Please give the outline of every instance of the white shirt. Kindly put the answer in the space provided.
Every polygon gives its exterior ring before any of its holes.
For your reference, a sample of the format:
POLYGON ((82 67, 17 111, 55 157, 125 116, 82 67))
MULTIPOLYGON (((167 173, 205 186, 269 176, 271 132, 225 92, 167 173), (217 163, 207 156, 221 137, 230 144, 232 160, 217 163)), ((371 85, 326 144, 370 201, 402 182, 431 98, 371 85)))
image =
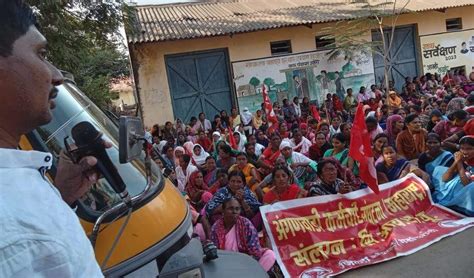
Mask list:
POLYGON ((51 154, 34 151, 25 151, 0 148, 0 269, 0 277, 104 277, 96 261, 92 247, 75 213, 62 199, 59 192, 44 176, 44 171, 52 165, 52 159, 51 154))
POLYGON ((148 131, 146 131, 144 135, 145 140, 149 141, 148 142, 148 143, 153 144, 153 138, 152 134, 148 131))
POLYGON ((309 149, 312 145, 311 141, 304 137, 302 137, 302 141, 298 144, 296 144, 294 139, 292 138, 290 141, 290 145, 294 151, 298 152, 306 156, 309 154, 309 149))
POLYGON ((208 132, 212 131, 212 126, 211 122, 207 119, 204 119, 204 123, 199 120, 198 119, 197 125, 198 123, 198 128, 196 129, 200 129, 206 132, 208 132))
POLYGON ((333 125, 330 125, 330 136, 332 136, 337 133, 340 133, 341 131, 339 126, 336 130, 333 125))
POLYGON ((182 192, 186 191, 185 190, 186 185, 192 173, 196 171, 199 171, 199 169, 190 162, 192 161, 190 161, 186 169, 186 174, 183 170, 181 166, 177 166, 175 171, 178 184, 178 189, 182 192))
POLYGON ((255 146, 255 154, 258 156, 260 156, 263 152, 265 150, 265 146, 262 145, 258 143, 256 143, 255 146))
POLYGON ((297 117, 301 117, 302 113, 301 108, 299 104, 292 103, 295 110, 295 113, 297 117))

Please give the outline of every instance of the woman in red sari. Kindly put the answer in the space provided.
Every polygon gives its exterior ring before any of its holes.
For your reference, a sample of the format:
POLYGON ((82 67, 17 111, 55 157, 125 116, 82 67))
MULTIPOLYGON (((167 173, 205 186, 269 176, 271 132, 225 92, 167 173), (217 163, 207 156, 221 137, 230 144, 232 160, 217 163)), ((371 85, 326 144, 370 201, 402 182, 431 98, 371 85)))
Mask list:
POLYGON ((281 138, 279 134, 277 133, 273 133, 270 138, 271 140, 269 145, 263 152, 259 159, 261 167, 261 170, 264 175, 270 174, 273 169, 273 165, 274 166, 277 159, 280 155, 280 149, 279 149, 281 142, 281 138))
POLYGON ((192 173, 187 184, 185 189, 190 199, 192 204, 199 209, 203 207, 213 196, 209 191, 208 185, 204 183, 203 174, 199 171, 197 171, 192 173))
POLYGON ((309 149, 309 158, 317 162, 322 158, 325 152, 329 149, 331 149, 331 145, 329 143, 326 138, 326 135, 322 132, 318 132, 315 137, 315 141, 309 149))
POLYGON ((335 93, 332 97, 333 107, 334 112, 340 111, 341 112, 342 112, 344 108, 343 109, 343 104, 342 102, 336 94, 335 93))
POLYGON ((297 199, 306 197, 307 193, 304 189, 301 189, 298 185, 289 183, 291 174, 289 170, 286 166, 277 166, 273 171, 272 175, 272 179, 273 187, 264 195, 263 202, 265 204, 272 204, 279 201, 283 201, 297 199))

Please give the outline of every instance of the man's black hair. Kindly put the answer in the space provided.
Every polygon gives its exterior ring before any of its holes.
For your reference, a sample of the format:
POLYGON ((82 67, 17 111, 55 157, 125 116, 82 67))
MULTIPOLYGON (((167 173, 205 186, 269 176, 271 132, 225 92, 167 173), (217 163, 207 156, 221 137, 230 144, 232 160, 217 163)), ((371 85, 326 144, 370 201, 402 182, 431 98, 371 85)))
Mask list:
POLYGON ((247 149, 251 146, 255 146, 255 144, 247 142, 247 143, 244 144, 244 148, 247 149))
POLYGON ((189 163, 191 159, 190 155, 186 154, 185 153, 182 157, 183 161, 187 164, 189 163))
POLYGON ((414 109, 416 112, 421 113, 422 111, 421 107, 418 105, 411 105, 410 108, 414 109))
POLYGON ((229 145, 225 144, 225 145, 220 146, 220 148, 224 153, 228 154, 232 154, 232 149, 229 145))
POLYGON ((365 121, 366 124, 370 123, 377 124, 378 124, 378 122, 376 118, 372 116, 370 116, 366 118, 365 121))
POLYGON ((22 0, 0 0, 0 56, 7 57, 12 54, 13 45, 16 40, 25 34, 26 34, 30 27, 37 24, 36 17, 30 7, 22 0))
POLYGON ((165 155, 170 148, 173 149, 173 146, 171 144, 167 144, 165 145, 164 145, 162 150, 162 154, 165 155))
POLYGON ((474 93, 470 93, 466 99, 467 102, 472 105, 474 102, 474 93))
POLYGON ((419 118, 419 116, 413 113, 405 117, 405 124, 408 124, 415 120, 417 118, 419 118))

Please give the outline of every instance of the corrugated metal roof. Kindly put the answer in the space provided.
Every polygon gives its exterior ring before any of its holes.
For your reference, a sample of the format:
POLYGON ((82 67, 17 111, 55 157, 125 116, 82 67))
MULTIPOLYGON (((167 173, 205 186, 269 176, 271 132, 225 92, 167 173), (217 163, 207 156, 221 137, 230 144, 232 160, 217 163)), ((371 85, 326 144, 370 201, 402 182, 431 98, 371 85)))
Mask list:
MULTIPOLYGON (((242 0, 233 2, 209 3, 195 3, 136 6, 136 22, 133 31, 127 33, 129 43, 137 43, 186 39, 224 35, 300 25, 326 22, 357 18, 369 15, 368 11, 362 8, 363 4, 352 3, 348 0, 259 0, 254 1, 242 0)), ((474 5, 474 0, 411 0, 406 9, 415 12, 456 7, 474 5)))

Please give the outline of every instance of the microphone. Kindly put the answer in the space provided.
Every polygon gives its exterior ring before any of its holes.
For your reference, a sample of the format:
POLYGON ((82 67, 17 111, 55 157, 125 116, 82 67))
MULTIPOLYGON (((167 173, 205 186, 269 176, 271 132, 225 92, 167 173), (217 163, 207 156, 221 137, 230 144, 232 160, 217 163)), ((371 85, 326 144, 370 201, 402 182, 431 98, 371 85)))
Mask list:
POLYGON ((131 199, 127 190, 126 186, 117 169, 111 160, 106 151, 102 137, 103 134, 96 129, 90 122, 84 121, 74 125, 71 131, 72 137, 77 147, 74 151, 77 161, 86 156, 92 156, 97 159, 96 170, 101 173, 113 189, 124 201, 129 207, 131 204, 131 199))

